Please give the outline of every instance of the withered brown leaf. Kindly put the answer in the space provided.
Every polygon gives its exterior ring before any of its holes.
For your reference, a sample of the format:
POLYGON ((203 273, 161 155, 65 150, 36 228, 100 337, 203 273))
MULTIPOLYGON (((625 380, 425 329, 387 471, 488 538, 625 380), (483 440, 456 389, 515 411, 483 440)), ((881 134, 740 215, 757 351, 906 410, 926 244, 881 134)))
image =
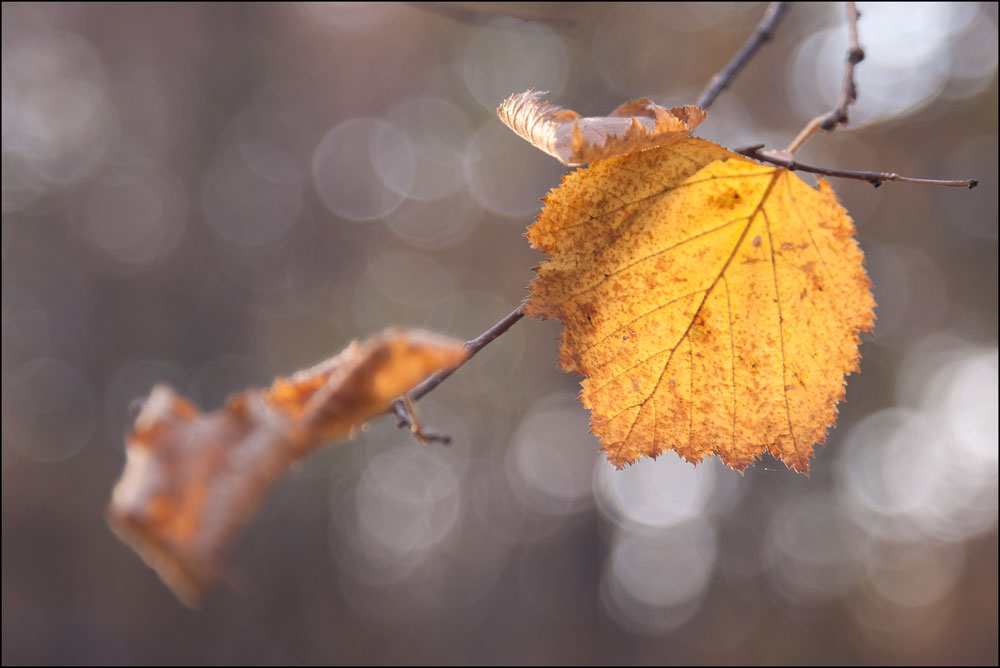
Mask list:
POLYGON ((666 109, 647 99, 639 99, 624 103, 605 117, 586 117, 543 100, 548 91, 531 90, 512 95, 496 110, 500 118, 513 131, 536 147, 569 166, 576 166, 644 149, 671 144, 685 137, 705 119, 705 111, 691 104, 666 109))
POLYGON ((226 548, 252 516, 269 487, 292 464, 329 440, 344 437, 364 422, 388 410, 393 401, 436 371, 457 366, 468 354, 462 342, 417 330, 388 330, 362 344, 354 342, 337 356, 290 377, 277 379, 268 390, 249 390, 230 397, 222 409, 206 414, 165 385, 155 386, 127 437, 126 466, 114 490, 106 515, 111 528, 145 560, 185 604, 195 607, 208 587, 220 578, 226 548))

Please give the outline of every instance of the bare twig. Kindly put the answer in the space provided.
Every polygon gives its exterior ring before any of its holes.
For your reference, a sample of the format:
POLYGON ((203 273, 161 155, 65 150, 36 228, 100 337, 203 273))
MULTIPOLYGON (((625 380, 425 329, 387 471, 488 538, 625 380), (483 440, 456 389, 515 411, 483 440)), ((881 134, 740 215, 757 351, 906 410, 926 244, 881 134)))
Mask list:
POLYGON ((859 15, 854 2, 846 2, 849 39, 849 45, 845 61, 845 70, 841 91, 835 108, 830 111, 811 120, 784 151, 762 151, 763 145, 752 146, 736 151, 746 156, 783 167, 792 171, 799 170, 823 175, 867 181, 877 188, 885 181, 894 181, 926 185, 975 188, 978 184, 976 179, 960 180, 937 180, 902 176, 895 173, 837 169, 811 166, 795 161, 792 154, 819 129, 830 131, 849 123, 848 113, 850 106, 857 101, 857 88, 854 77, 855 67, 866 57, 858 41, 857 19, 859 15))
POLYGON ((392 406, 394 414, 397 420, 397 428, 408 428, 417 440, 423 443, 430 443, 435 442, 444 445, 449 445, 451 441, 450 435, 427 432, 422 429, 417 419, 415 410, 411 403, 407 406, 408 399, 404 398, 396 401, 392 406))
POLYGON ((857 100, 857 88, 854 76, 855 66, 864 59, 865 54, 858 41, 857 19, 860 15, 857 10, 854 2, 847 2, 846 6, 849 35, 849 47, 846 59, 844 78, 841 91, 836 108, 830 112, 820 126, 824 130, 832 130, 841 125, 845 125, 849 122, 848 115, 848 108, 857 100))
POLYGON ((845 126, 849 122, 848 109, 857 100, 857 89, 854 77, 855 66, 863 60, 865 56, 863 49, 859 46, 857 28, 857 19, 859 15, 854 2, 846 2, 849 37, 849 46, 846 58, 843 83, 836 107, 829 112, 813 119, 802 129, 786 150, 793 153, 810 137, 819 129, 831 131, 841 126, 845 126))
POLYGON ((414 407, 408 395, 404 396, 393 404, 393 411, 397 418, 397 427, 402 428, 408 425, 411 432, 418 441, 425 444, 435 442, 447 445, 451 443, 451 437, 446 434, 439 434, 424 431, 421 426, 414 407))
MULTIPOLYGON (((434 374, 416 387, 404 398, 397 400, 393 405, 393 411, 397 419, 397 426, 413 429, 415 424, 418 431, 420 426, 413 418, 412 411, 407 410, 406 402, 418 400, 435 388, 461 366, 461 364, 451 369, 434 374)), ((516 309, 478 336, 466 342, 465 346, 469 353, 464 363, 470 359, 491 342, 506 332, 524 316, 523 309, 525 301, 522 301, 516 309)), ((448 442, 441 439, 451 440, 447 436, 429 434, 421 432, 422 436, 428 441, 448 442)))
POLYGON ((755 54, 763 44, 772 39, 774 31, 786 12, 788 2, 771 2, 768 6, 762 19, 754 32, 734 58, 728 63, 726 67, 714 76, 699 97, 696 106, 706 110, 712 105, 718 95, 725 90, 755 54))
POLYGON ((927 179, 903 176, 895 173, 847 170, 811 166, 795 161, 789 151, 762 151, 763 145, 756 145, 737 150, 740 154, 794 171, 804 171, 829 176, 855 179, 869 182, 875 187, 879 187, 884 181, 893 181, 927 185, 974 188, 978 185, 978 181, 974 179, 962 180, 943 180, 927 179))

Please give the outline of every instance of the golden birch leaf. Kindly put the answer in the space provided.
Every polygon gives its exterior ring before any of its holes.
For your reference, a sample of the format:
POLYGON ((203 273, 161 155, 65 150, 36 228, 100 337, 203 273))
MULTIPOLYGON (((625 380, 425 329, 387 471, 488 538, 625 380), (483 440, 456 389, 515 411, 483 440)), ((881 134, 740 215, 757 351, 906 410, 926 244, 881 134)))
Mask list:
POLYGON ((790 171, 757 163, 701 139, 685 138, 671 145, 605 160, 571 174, 545 199, 545 208, 526 234, 533 245, 551 256, 537 270, 525 312, 532 317, 560 319, 564 324, 559 359, 562 368, 585 376, 580 399, 591 411, 591 425, 611 463, 618 467, 672 449, 694 464, 713 454, 740 471, 767 450, 797 472, 807 472, 815 443, 823 443, 844 395, 845 374, 858 370, 859 333, 872 329, 874 302, 852 222, 825 180, 814 189, 790 171))
POLYGON ((499 117, 510 129, 536 147, 569 166, 577 166, 643 149, 667 145, 684 138, 705 119, 705 112, 693 105, 665 109, 647 99, 634 100, 623 104, 606 117, 582 117, 577 113, 549 103, 542 99, 548 92, 532 90, 509 96, 497 110, 499 117))
POLYGON ((252 516, 270 485, 294 463, 328 440, 344 437, 364 422, 388 410, 394 401, 434 372, 456 366, 468 355, 464 343, 418 330, 389 330, 361 344, 355 342, 335 357, 288 378, 278 378, 267 391, 251 390, 230 397, 222 409, 206 414, 165 385, 155 386, 127 437, 126 466, 115 488, 106 515, 111 528, 152 567, 183 603, 195 607, 205 590, 220 577, 225 549, 252 516))

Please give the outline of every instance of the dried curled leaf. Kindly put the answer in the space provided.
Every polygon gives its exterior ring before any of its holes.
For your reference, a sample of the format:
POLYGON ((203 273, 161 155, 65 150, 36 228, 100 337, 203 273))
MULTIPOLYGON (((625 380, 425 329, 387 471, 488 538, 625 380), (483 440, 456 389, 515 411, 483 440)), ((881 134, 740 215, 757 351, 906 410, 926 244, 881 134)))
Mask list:
POLYGON ((707 141, 686 138, 670 146, 629 154, 573 172, 546 199, 545 208, 526 236, 551 257, 539 267, 525 310, 531 317, 558 318, 564 323, 559 359, 561 368, 584 375, 580 400, 592 411, 592 427, 609 459, 617 467, 672 449, 692 463, 714 454, 740 471, 766 450, 797 471, 807 472, 814 444, 823 442, 844 394, 844 374, 858 370, 859 333, 872 329, 874 303, 852 221, 825 180, 814 189, 790 171, 753 162, 707 141))
POLYGON ((548 92, 532 90, 510 96, 497 110, 500 119, 513 131, 536 147, 569 166, 576 166, 644 149, 668 145, 685 137, 705 119, 705 112, 696 106, 688 105, 666 109, 645 98, 627 102, 605 117, 582 117, 577 113, 549 103, 542 99, 548 92))
POLYGON ((418 330, 403 331, 390 330, 361 344, 354 342, 339 355, 291 377, 278 379, 265 391, 247 391, 229 398, 224 408, 206 415, 166 385, 155 386, 127 438, 125 469, 112 494, 106 517, 112 529, 148 563, 183 602, 194 607, 208 586, 220 577, 225 549, 255 511, 268 488, 292 464, 328 440, 343 437, 364 422, 388 410, 393 401, 434 372, 454 367, 466 358, 464 343, 418 330))

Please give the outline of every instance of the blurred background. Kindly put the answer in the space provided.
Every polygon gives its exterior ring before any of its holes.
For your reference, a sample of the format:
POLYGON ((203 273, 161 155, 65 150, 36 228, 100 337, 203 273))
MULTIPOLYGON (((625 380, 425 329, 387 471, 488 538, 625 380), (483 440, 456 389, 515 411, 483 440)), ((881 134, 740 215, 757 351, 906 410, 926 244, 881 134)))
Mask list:
MULTIPOLYGON (((833 184, 857 223, 879 307, 875 335, 864 337, 862 375, 851 375, 839 422, 805 478, 768 459, 742 476, 714 461, 692 468, 672 454, 616 473, 598 452, 574 378, 556 369, 557 322, 522 321, 417 405, 426 427, 453 435, 451 447, 419 445, 388 418, 300 463, 270 494, 231 555, 233 586, 213 594, 199 613, 185 609, 104 523, 103 511, 122 466, 130 403, 164 380, 209 410, 228 394, 310 365, 389 325, 421 326, 466 340, 517 306, 541 258, 521 235, 565 169, 500 125, 494 110, 507 95, 533 87, 551 91, 550 100, 588 115, 605 114, 625 100, 645 95, 664 105, 689 103, 744 42, 763 13, 764 4, 57 4, 3 3, 2 439, 3 663, 997 663, 997 503, 997 7, 995 3, 861 4, 859 94, 849 130, 813 138, 797 155, 805 163, 934 178, 979 178, 975 190, 837 180, 833 184)), ((696 134, 728 146, 785 146, 807 120, 832 108, 839 92, 847 35, 842 3, 793 5, 778 33, 716 104, 696 134)))

